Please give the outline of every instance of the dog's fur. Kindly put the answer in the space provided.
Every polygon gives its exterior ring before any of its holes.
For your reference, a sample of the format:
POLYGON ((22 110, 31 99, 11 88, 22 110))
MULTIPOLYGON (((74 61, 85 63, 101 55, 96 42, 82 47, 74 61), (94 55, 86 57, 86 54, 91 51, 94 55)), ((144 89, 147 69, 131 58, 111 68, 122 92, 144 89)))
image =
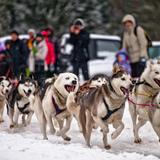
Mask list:
POLYGON ((58 122, 60 130, 61 131, 57 132, 57 135, 62 137, 65 140, 69 141, 70 139, 66 134, 67 131, 69 130, 72 118, 71 114, 68 111, 66 107, 66 102, 68 95, 71 91, 75 92, 77 91, 79 86, 78 77, 75 75, 71 73, 62 73, 58 75, 58 76, 54 81, 54 82, 47 86, 42 102, 42 104, 46 118, 48 124, 50 129, 50 131, 53 135, 55 132, 55 128, 52 121, 52 118, 58 122), (60 113, 57 113, 56 109, 57 107, 57 105, 60 111, 61 109, 60 113), (65 120, 66 120, 66 124, 65 126, 63 125, 64 121, 65 120), (53 100, 54 98, 54 102, 53 104, 53 100))
MULTIPOLYGON (((108 77, 104 74, 98 74, 96 75, 95 75, 89 80, 80 86, 78 92, 71 92, 68 96, 66 104, 68 110, 76 119, 77 120, 80 131, 82 131, 82 129, 79 118, 80 108, 80 106, 76 104, 78 97, 82 97, 80 95, 85 93, 91 89, 92 88, 96 88, 100 87, 105 84, 109 82, 109 77, 108 77)), ((95 128, 97 128, 96 124, 94 127, 95 128)))
POLYGON ((133 124, 134 140, 135 143, 139 143, 142 141, 140 137, 138 132, 141 127, 148 121, 150 121, 160 140, 160 126, 158 127, 157 123, 159 123, 159 117, 156 116, 160 110, 157 108, 153 110, 151 108, 145 107, 140 106, 139 104, 147 104, 151 103, 160 90, 160 63, 158 60, 156 63, 152 61, 148 61, 145 69, 141 76, 139 81, 135 86, 129 96, 130 99, 132 99, 129 104, 129 109, 131 116, 133 124), (138 119, 138 123, 137 121, 138 119))
POLYGON ((6 103, 6 98, 7 98, 10 91, 12 87, 12 83, 11 82, 8 78, 4 77, 0 77, 0 123, 4 121, 3 119, 3 115, 4 107, 6 103))
POLYGON ((103 87, 95 87, 91 88, 86 92, 76 97, 76 102, 74 96, 73 97, 72 95, 73 99, 70 99, 70 105, 68 101, 68 105, 72 106, 72 108, 75 107, 79 107, 80 109, 80 114, 79 114, 82 127, 83 134, 86 142, 89 147, 90 145, 90 139, 92 131, 92 129, 95 123, 102 129, 103 135, 103 139, 104 147, 109 150, 110 146, 107 141, 107 133, 109 132, 108 125, 109 124, 111 123, 116 130, 112 133, 112 139, 114 139, 120 134, 124 127, 122 120, 123 113, 124 109, 124 104, 126 97, 127 96, 126 91, 128 92, 128 90, 131 84, 131 80, 130 75, 126 74, 126 73, 116 66, 115 67, 113 74, 109 82, 101 86, 103 87), (110 111, 115 109, 118 108, 117 111, 110 115, 108 118, 104 119, 103 118, 108 115, 108 111, 105 105, 105 104, 108 105, 110 111))

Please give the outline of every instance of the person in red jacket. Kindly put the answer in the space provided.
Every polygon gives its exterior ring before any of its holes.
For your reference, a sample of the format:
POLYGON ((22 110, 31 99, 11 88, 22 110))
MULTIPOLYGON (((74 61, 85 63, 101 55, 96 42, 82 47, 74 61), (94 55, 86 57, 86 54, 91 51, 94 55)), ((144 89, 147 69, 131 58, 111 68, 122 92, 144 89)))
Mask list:
POLYGON ((48 32, 44 31, 43 31, 40 33, 44 36, 47 46, 48 50, 45 58, 45 71, 49 72, 48 73, 47 77, 48 76, 51 76, 53 74, 54 70, 54 65, 56 61, 55 47, 54 45, 50 40, 48 36, 48 32))

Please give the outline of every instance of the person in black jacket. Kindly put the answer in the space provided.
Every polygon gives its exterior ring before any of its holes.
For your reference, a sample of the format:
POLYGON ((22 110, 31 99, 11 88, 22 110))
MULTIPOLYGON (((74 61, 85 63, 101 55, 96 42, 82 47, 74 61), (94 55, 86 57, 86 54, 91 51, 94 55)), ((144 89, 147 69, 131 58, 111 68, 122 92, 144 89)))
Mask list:
POLYGON ((84 78, 84 80, 89 80, 88 67, 87 63, 89 59, 89 48, 88 50, 89 42, 89 33, 85 30, 84 26, 85 27, 84 21, 81 19, 79 18, 75 20, 73 24, 70 28, 70 37, 68 41, 73 47, 71 58, 71 60, 73 67, 73 71, 78 77, 79 75, 79 69, 82 69, 82 73, 84 78))
POLYGON ((16 31, 12 31, 10 35, 11 35, 11 46, 10 50, 13 61, 13 73, 15 77, 18 77, 20 73, 24 73, 25 75, 25 70, 27 66, 28 54, 29 54, 27 48, 26 44, 21 40, 19 38, 19 33, 16 31))

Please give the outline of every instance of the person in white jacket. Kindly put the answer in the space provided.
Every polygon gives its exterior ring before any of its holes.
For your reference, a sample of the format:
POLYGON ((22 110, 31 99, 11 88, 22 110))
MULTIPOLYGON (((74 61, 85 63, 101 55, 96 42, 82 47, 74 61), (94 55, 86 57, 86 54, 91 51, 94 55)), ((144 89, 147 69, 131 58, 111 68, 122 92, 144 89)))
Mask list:
POLYGON ((32 50, 31 51, 29 59, 29 66, 30 72, 35 73, 36 71, 37 75, 36 73, 37 76, 39 72, 44 72, 42 71, 47 70, 47 65, 45 64, 45 60, 47 52, 48 52, 48 48, 45 40, 43 36, 42 34, 41 36, 40 32, 38 35, 37 33, 36 40, 34 43, 34 46, 32 50))

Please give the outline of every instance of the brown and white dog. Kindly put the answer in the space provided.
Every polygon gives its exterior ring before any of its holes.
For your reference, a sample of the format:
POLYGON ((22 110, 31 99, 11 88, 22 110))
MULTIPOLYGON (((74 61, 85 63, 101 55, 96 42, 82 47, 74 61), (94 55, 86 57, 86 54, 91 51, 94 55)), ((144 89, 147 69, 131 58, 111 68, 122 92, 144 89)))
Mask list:
POLYGON ((67 132, 70 128, 70 126, 72 118, 71 114, 68 111, 66 107, 66 101, 68 96, 70 92, 77 92, 77 91, 79 87, 79 83, 78 78, 75 74, 71 73, 60 73, 57 78, 51 84, 50 82, 51 78, 48 82, 50 83, 45 90, 45 92, 42 100, 42 104, 46 119, 50 129, 50 131, 53 135, 56 131, 52 120, 52 118, 58 122, 60 130, 57 133, 57 135, 62 137, 64 140, 69 141, 70 139, 71 138, 66 135, 67 132), (65 127, 64 124, 64 120, 66 120, 65 127))
POLYGON ((124 127, 122 120, 124 109, 124 103, 128 94, 128 91, 130 87, 131 83, 131 79, 130 75, 129 75, 118 67, 116 66, 113 71, 113 74, 109 82, 105 84, 100 87, 96 87, 88 89, 88 91, 79 95, 78 96, 70 101, 70 106, 74 105, 74 107, 78 107, 79 105, 80 110, 80 114, 79 114, 82 127, 82 131, 86 142, 89 147, 90 145, 90 141, 92 130, 93 127, 95 123, 102 129, 103 135, 103 143, 105 148, 109 150, 110 146, 107 140, 107 133, 109 132, 108 125, 111 123, 116 130, 112 133, 112 139, 114 139, 120 134, 124 127), (72 103, 73 100, 73 105, 72 103))
POLYGON ((160 121, 159 119, 160 117, 154 115, 158 115, 159 109, 159 104, 157 103, 156 107, 152 106, 152 101, 155 100, 153 101, 159 102, 158 97, 156 97, 160 90, 160 63, 159 61, 155 62, 151 61, 148 61, 145 69, 140 78, 139 82, 135 84, 135 86, 129 96, 129 109, 133 124, 134 141, 135 143, 139 143, 142 141, 140 137, 138 132, 141 127, 148 121, 150 121, 152 126, 157 134, 160 140, 160 121), (150 103, 151 105, 149 108, 150 103), (158 124, 159 122, 159 125, 156 124, 158 124))
MULTIPOLYGON (((85 93, 92 88, 96 88, 100 87, 105 84, 109 82, 109 77, 107 75, 103 74, 98 74, 94 75, 91 79, 87 81, 79 87, 78 91, 76 92, 70 92, 67 99, 66 105, 68 110, 76 119, 77 120, 80 131, 82 131, 82 129, 79 118, 80 108, 80 107, 76 102, 78 97, 80 97, 80 95, 85 93)), ((94 128, 95 128, 99 127, 95 124, 94 128)))
POLYGON ((12 83, 11 82, 8 78, 4 77, 0 77, 0 123, 4 121, 3 119, 3 115, 4 107, 6 103, 6 98, 7 98, 10 91, 12 87, 12 83))

